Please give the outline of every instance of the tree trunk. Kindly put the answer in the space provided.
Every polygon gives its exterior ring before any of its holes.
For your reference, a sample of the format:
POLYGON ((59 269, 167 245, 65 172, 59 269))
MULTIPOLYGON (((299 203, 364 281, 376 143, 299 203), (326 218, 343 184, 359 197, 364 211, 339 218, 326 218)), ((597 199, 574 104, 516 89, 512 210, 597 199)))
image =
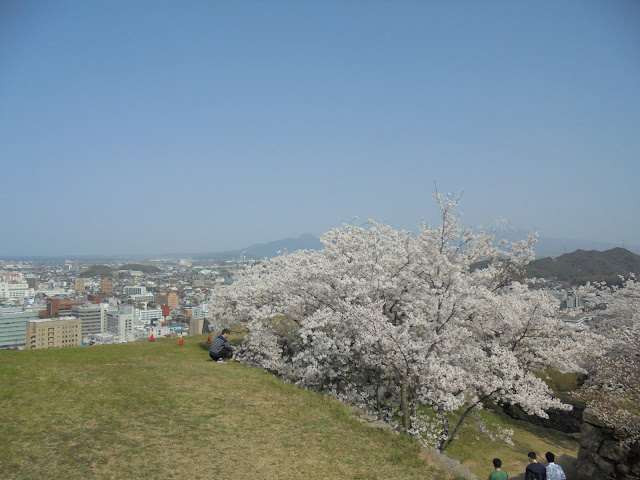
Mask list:
POLYGON ((411 429, 411 420, 408 393, 408 387, 406 378, 403 378, 401 382, 401 405, 403 425, 404 431, 407 432, 411 429))
POLYGON ((437 449, 441 452, 443 452, 445 447, 444 448, 445 443, 448 439, 450 434, 450 425, 449 420, 445 411, 440 407, 438 411, 438 416, 442 423, 442 428, 438 445, 437 449))
POLYGON ((461 426, 464 422, 466 418, 473 409, 478 405, 495 393, 497 391, 493 391, 480 399, 475 403, 469 406, 464 412, 459 420, 455 426, 453 431, 439 449, 442 453, 448 447, 455 438, 458 431, 461 426))

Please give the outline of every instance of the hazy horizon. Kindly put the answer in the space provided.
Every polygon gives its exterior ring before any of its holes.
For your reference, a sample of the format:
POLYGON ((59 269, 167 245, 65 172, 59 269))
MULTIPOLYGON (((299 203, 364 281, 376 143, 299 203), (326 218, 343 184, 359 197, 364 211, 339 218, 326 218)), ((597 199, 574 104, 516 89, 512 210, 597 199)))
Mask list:
POLYGON ((414 230, 422 221, 438 223, 434 192, 463 194, 461 210, 464 225, 489 225, 504 217, 524 231, 538 231, 542 237, 600 242, 614 246, 640 246, 640 131, 640 2, 604 2, 595 0, 533 3, 419 2, 188 2, 62 0, 57 2, 4 2, 0 8, 0 195, 2 202, 0 256, 143 255, 166 252, 191 253, 228 251, 308 233, 318 236, 357 217, 387 222, 396 228, 414 230))

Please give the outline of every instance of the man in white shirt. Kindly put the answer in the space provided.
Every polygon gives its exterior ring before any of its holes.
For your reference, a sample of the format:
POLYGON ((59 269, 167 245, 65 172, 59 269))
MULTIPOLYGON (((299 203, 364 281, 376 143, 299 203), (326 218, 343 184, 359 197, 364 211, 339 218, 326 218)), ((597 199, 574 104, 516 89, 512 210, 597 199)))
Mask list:
POLYGON ((555 459, 555 455, 550 452, 546 452, 545 456, 548 463, 546 467, 546 476, 547 480, 566 480, 567 478, 565 473, 561 466, 554 463, 555 459))

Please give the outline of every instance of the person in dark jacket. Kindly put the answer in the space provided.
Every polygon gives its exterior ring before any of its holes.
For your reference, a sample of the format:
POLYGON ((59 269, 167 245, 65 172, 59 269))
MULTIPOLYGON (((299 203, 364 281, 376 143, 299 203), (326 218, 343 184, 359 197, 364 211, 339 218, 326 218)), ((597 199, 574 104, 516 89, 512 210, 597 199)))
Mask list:
POLYGON ((525 480, 546 480, 546 470, 544 466, 537 462, 537 457, 535 452, 529 452, 528 454, 529 464, 526 468, 525 476, 525 480))
POLYGON ((212 343, 209 352, 211 359, 218 362, 224 362, 224 358, 231 358, 233 354, 233 348, 227 340, 231 332, 227 329, 223 329, 220 336, 216 337, 212 343))

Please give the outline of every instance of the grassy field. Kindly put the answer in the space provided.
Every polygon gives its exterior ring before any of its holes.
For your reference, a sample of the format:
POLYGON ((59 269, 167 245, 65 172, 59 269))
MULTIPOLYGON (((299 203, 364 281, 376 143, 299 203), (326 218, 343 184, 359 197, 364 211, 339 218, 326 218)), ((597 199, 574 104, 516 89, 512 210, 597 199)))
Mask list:
MULTIPOLYGON (((220 477, 231 479, 444 479, 453 478, 402 436, 380 431, 358 421, 343 404, 284 383, 264 371, 230 362, 223 364, 208 362, 208 354, 203 348, 206 336, 186 337, 182 347, 176 338, 119 345, 18 352, 0 351, 0 478, 7 479, 204 479, 220 477)), ((468 424, 448 452, 484 480, 491 470, 491 458, 500 456, 511 476, 524 471, 527 451, 553 451, 565 465, 577 453, 577 443, 565 436, 526 424, 520 424, 484 411, 483 417, 514 429, 514 447, 480 434, 468 424)))
POLYGON ((208 354, 200 345, 207 337, 186 337, 182 348, 174 338, 120 345, 18 352, 0 352, 0 476, 4 479, 310 479, 437 479, 449 477, 422 457, 420 449, 400 436, 376 430, 356 420, 344 406, 334 401, 284 383, 263 371, 230 362, 223 364, 208 362, 208 354))

